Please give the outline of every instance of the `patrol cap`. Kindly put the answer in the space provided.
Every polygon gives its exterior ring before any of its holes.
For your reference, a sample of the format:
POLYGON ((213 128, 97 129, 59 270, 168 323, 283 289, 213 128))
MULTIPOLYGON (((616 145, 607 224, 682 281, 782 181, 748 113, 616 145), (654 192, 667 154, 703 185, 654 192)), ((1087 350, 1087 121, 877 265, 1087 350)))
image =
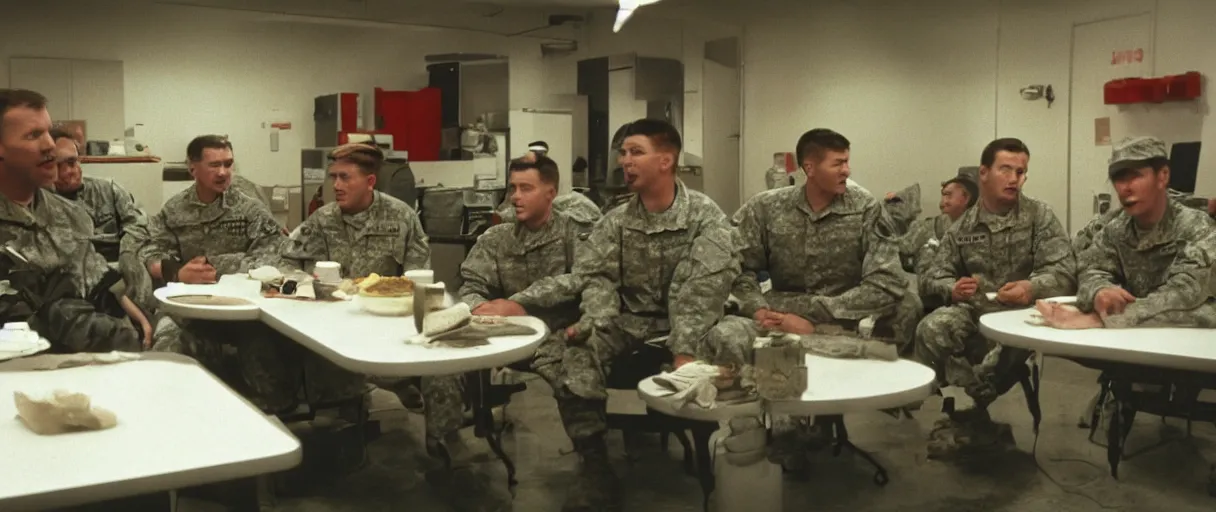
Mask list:
POLYGON ((1164 140, 1155 137, 1139 136, 1141 137, 1128 137, 1121 140, 1112 146, 1112 154, 1109 161, 1109 175, 1112 179, 1123 170, 1143 167, 1149 165, 1150 161, 1156 159, 1168 159, 1168 154, 1164 140))
POLYGON ((978 175, 979 167, 973 166, 971 167, 961 167, 955 177, 941 183, 941 187, 944 188, 950 184, 957 183, 967 191, 969 200, 967 205, 972 206, 978 199, 979 194, 978 183, 978 175))

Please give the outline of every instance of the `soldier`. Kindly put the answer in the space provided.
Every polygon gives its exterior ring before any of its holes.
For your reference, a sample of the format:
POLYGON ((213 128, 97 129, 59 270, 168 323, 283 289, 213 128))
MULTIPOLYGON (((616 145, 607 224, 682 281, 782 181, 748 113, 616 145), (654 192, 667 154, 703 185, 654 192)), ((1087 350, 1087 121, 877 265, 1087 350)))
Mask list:
POLYGON ((618 482, 608 463, 604 436, 607 393, 604 378, 607 366, 615 358, 652 339, 665 335, 677 367, 697 359, 727 367, 724 372, 728 377, 750 360, 749 353, 755 332, 749 320, 739 317, 723 318, 725 302, 740 271, 729 220, 709 197, 688 188, 675 177, 681 146, 680 134, 666 121, 643 119, 628 125, 621 151, 624 179, 635 196, 611 211, 595 226, 573 270, 583 284, 580 324, 567 330, 568 341, 562 360, 564 371, 563 385, 572 393, 571 408, 577 401, 579 427, 567 426, 585 437, 573 441, 584 463, 565 510, 619 509, 618 482))
MULTIPOLYGON (((168 200, 160 212, 150 219, 150 241, 140 250, 140 257, 155 280, 196 284, 216 282, 219 276, 249 271, 260 266, 277 264, 286 239, 267 207, 254 199, 230 189, 234 159, 231 145, 226 138, 214 134, 194 138, 186 149, 194 184, 168 200)), ((221 364, 223 344, 241 340, 235 346, 239 361, 240 379, 252 393, 251 400, 268 412, 278 413, 295 409, 299 375, 286 352, 293 348, 261 322, 225 322, 177 319, 165 316, 157 321, 153 350, 182 353, 197 359, 216 375, 226 375, 221 364)))
POLYGON ((940 215, 926 218, 914 222, 908 233, 900 239, 900 257, 903 267, 906 271, 919 274, 924 272, 932 261, 933 255, 948 227, 954 223, 968 209, 975 205, 979 197, 978 188, 975 177, 963 174, 964 170, 976 168, 965 168, 955 177, 942 183, 941 188, 940 215))
MULTIPOLYGON (((891 218, 879 201, 848 182, 850 143, 843 135, 828 129, 814 129, 803 134, 796 145, 796 156, 807 177, 804 187, 784 187, 754 195, 734 216, 741 244, 742 274, 733 290, 744 315, 753 318, 761 329, 809 335, 829 325, 856 333, 861 320, 879 318, 878 332, 904 346, 911 341, 923 307, 899 269, 898 250, 891 218), (762 295, 757 275, 768 272, 773 288, 762 295)), ((807 422, 780 418, 774 428, 779 439, 771 454, 789 469, 802 469, 806 444, 787 439, 809 435, 807 422)))
MULTIPOLYGON (((123 284, 117 272, 111 270, 89 241, 93 233, 93 223, 87 212, 71 202, 44 189, 57 178, 56 144, 50 134, 51 119, 46 108, 46 98, 37 92, 26 90, 0 89, 0 243, 10 257, 42 274, 38 288, 52 280, 65 284, 50 296, 37 297, 47 301, 65 299, 50 313, 50 317, 37 319, 34 328, 50 341, 56 350, 72 352, 140 351, 140 336, 135 326, 125 319, 98 310, 112 297, 121 297, 123 284)), ((21 292, 9 286, 5 293, 21 292)), ((127 300, 122 307, 131 306, 127 300)))
POLYGON ((61 196, 75 202, 90 214, 93 224, 93 246, 111 266, 122 273, 128 295, 146 311, 155 310, 155 300, 152 294, 152 282, 145 266, 139 261, 138 250, 149 238, 146 214, 135 204, 134 196, 112 180, 82 176, 79 160, 79 146, 68 132, 54 128, 51 135, 55 139, 58 168, 55 190, 61 196))
MULTIPOLYGON (((587 224, 595 224, 603 215, 599 207, 591 199, 579 192, 570 192, 557 195, 552 202, 552 209, 563 213, 580 223, 587 224)), ((509 196, 500 207, 496 213, 503 223, 512 223, 516 221, 517 216, 509 196)), ((527 160, 520 159, 519 161, 526 164, 527 160)))
POLYGON ((1095 237, 1092 247, 1080 256, 1081 271, 1076 309, 1041 302, 1037 307, 1048 324, 1060 328, 1200 327, 1216 329, 1216 291, 1212 286, 1213 266, 1216 261, 1216 224, 1204 213, 1171 198, 1167 191, 1170 177, 1169 162, 1165 142, 1153 137, 1129 137, 1114 145, 1108 171, 1123 209, 1095 237))
MULTIPOLYGON (((1113 208, 1091 221, 1073 237, 1073 244, 1074 252, 1078 257, 1093 244, 1100 231, 1120 214, 1121 208, 1113 208)), ((1198 197, 1168 188, 1167 193, 1170 198, 1177 201, 1182 205, 1208 213, 1211 218, 1216 219, 1216 198, 1211 199, 1198 197)))
POLYGON ((982 152, 979 175, 980 197, 976 207, 969 209, 946 233, 930 270, 920 277, 920 292, 927 300, 949 304, 930 313, 916 329, 915 358, 938 372, 939 381, 962 387, 975 402, 974 409, 950 414, 950 418, 939 422, 930 440, 930 456, 940 457, 952 454, 959 441, 969 439, 979 445, 994 439, 1010 442, 1007 426, 993 425, 986 407, 1028 373, 1026 350, 997 346, 993 348, 978 334, 978 317, 987 312, 1031 306, 1036 299, 1072 294, 1076 286, 1075 259, 1067 236, 1050 206, 1021 194, 1028 168, 1029 150, 1019 139, 1007 138, 993 141, 982 152))
MULTIPOLYGON (((284 265, 300 268, 311 274, 317 261, 333 261, 340 264, 343 278, 365 277, 373 273, 388 276, 399 276, 410 270, 430 268, 429 244, 416 212, 403 202, 376 190, 379 170, 385 159, 382 151, 375 146, 353 142, 336 148, 329 153, 330 164, 328 172, 334 188, 335 202, 324 205, 291 233, 289 246, 284 253, 284 265)), ((429 392, 426 419, 428 446, 433 452, 446 436, 452 444, 459 442, 458 431, 463 422, 461 390, 456 377, 427 377, 422 380, 423 390, 429 392)), ((362 392, 364 378, 336 367, 321 358, 305 359, 309 386, 319 388, 310 392, 308 396, 321 396, 326 401, 347 398, 362 392)), ((397 394, 403 405, 410 409, 417 409, 420 398, 408 379, 373 378, 372 382, 397 394)))

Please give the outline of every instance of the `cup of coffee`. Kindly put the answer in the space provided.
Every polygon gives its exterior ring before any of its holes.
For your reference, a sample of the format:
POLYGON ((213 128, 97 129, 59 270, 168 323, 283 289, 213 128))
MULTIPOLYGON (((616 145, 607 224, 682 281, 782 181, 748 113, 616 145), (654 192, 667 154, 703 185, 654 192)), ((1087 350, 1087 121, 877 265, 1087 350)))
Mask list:
POLYGON ((314 275, 317 281, 324 283, 336 283, 341 282, 341 267, 340 263, 331 261, 322 261, 316 263, 314 269, 314 275))
POLYGON ((431 270, 419 269, 421 270, 412 270, 404 272, 404 277, 419 285, 432 284, 434 283, 434 272, 431 270))

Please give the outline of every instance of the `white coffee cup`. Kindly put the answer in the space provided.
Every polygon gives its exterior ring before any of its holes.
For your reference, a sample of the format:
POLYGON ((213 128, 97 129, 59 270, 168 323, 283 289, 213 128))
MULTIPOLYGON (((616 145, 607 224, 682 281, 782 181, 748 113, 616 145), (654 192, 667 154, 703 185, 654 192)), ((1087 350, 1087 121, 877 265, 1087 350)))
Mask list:
POLYGON ((403 276, 417 284, 434 284, 434 274, 433 270, 423 270, 414 270, 406 271, 403 276))
POLYGON ((341 281, 341 267, 340 263, 331 261, 323 261, 315 263, 314 274, 317 280, 323 283, 335 283, 341 281))

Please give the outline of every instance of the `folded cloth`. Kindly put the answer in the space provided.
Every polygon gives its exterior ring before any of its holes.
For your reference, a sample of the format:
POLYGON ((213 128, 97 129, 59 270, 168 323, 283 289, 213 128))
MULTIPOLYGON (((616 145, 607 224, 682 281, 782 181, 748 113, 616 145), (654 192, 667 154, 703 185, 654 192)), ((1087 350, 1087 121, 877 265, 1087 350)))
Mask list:
MULTIPOLYGON (((467 304, 461 303, 443 310, 423 312, 421 333, 409 341, 418 344, 440 344, 452 347, 463 348, 490 344, 488 339, 492 337, 509 336, 534 335, 538 333, 534 328, 510 322, 506 317, 490 316, 473 316, 467 304)), ((415 307, 415 314, 419 314, 419 310, 415 307)))
POLYGON ((56 390, 51 398, 40 400, 32 399, 20 391, 14 392, 14 398, 18 412, 18 417, 27 428, 39 435, 52 435, 77 431, 102 430, 114 427, 117 423, 115 414, 102 408, 92 407, 90 398, 86 394, 56 390))
POLYGON ((671 372, 664 372, 654 377, 654 382, 673 393, 667 397, 671 401, 678 407, 691 403, 707 409, 712 409, 715 405, 718 390, 713 381, 720 376, 721 370, 718 366, 699 362, 690 362, 671 372))
POLYGON ((753 465, 765 459, 766 453, 767 432, 759 417, 742 417, 729 420, 729 435, 723 441, 727 462, 740 467, 753 465))

